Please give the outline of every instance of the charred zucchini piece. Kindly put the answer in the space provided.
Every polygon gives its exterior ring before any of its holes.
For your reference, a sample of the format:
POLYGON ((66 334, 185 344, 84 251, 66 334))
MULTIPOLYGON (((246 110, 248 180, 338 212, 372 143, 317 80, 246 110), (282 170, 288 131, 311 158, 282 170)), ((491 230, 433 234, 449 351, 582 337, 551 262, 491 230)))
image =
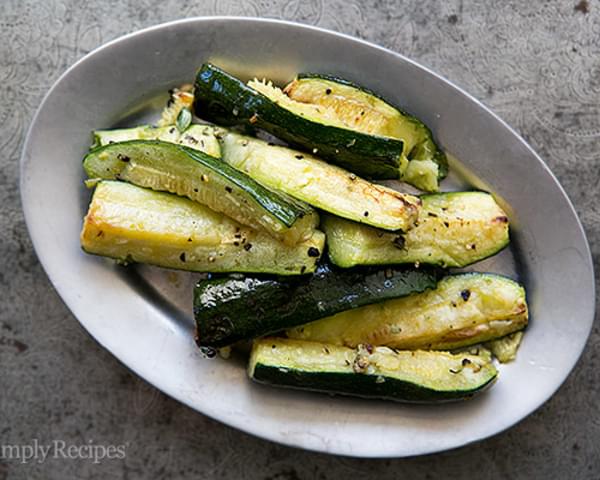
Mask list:
POLYGON ((411 228, 417 217, 420 203, 418 197, 398 192, 387 187, 371 183, 339 167, 327 163, 311 155, 284 147, 270 144, 262 140, 232 133, 222 135, 222 155, 224 161, 269 188, 280 191, 318 208, 355 221, 393 231, 400 230, 405 231, 411 228))
POLYGON ((429 288, 435 288, 439 276, 437 271, 421 269, 339 269, 323 263, 314 275, 297 278, 274 278, 247 275, 203 280, 196 286, 194 294, 194 311, 197 328, 197 343, 202 346, 220 347, 232 344, 240 340, 250 339, 274 333, 346 310, 365 305, 424 291, 429 288))
POLYGON ((466 354, 455 355, 445 352, 419 351, 395 351, 386 347, 373 347, 369 345, 359 345, 356 349, 334 345, 277 338, 266 338, 254 342, 248 369, 249 377, 258 382, 276 386, 403 402, 429 403, 465 399, 483 391, 493 383, 498 372, 490 360, 476 355, 466 354))
POLYGON ((422 204, 416 226, 403 235, 385 232, 329 215, 323 217, 322 226, 327 236, 329 255, 333 263, 341 267, 350 267, 358 265, 373 265, 414 263, 436 265, 444 267, 464 267, 498 253, 509 244, 509 227, 507 215, 494 200, 491 195, 483 192, 453 192, 420 196, 422 204))
POLYGON ((390 300, 339 313, 327 318, 288 330, 287 335, 292 338, 354 347, 360 344, 384 345, 394 348, 411 350, 416 349, 445 350, 492 340, 523 329, 529 320, 524 288, 509 278, 487 273, 467 273, 448 276, 439 282, 436 289, 402 298, 390 300))
POLYGON ((294 275, 313 271, 324 246, 324 234, 315 230, 311 238, 290 247, 265 233, 256 231, 242 225, 220 213, 215 212, 205 206, 185 198, 162 192, 156 192, 123 182, 101 181, 96 188, 81 233, 81 245, 85 252, 114 258, 126 262, 146 263, 176 269, 204 272, 260 272, 284 275, 294 275))
POLYGON ((335 110, 294 101, 280 89, 267 82, 252 81, 247 85, 212 64, 204 64, 197 73, 195 85, 195 111, 197 115, 210 121, 222 125, 237 125, 262 129, 297 147, 313 153, 330 162, 338 165, 366 178, 385 179, 398 179, 409 165, 405 153, 405 145, 402 140, 364 133, 350 129, 338 118, 335 110))
POLYGON ((136 140, 105 145, 89 152, 84 159, 84 169, 91 179, 119 179, 141 186, 172 193, 190 198, 255 229, 261 229, 289 244, 301 242, 311 237, 318 223, 318 215, 311 207, 284 194, 267 189, 247 175, 218 159, 181 145, 156 140, 136 140))
POLYGON ((367 134, 402 140, 405 146, 404 153, 410 162, 400 178, 422 190, 429 191, 438 191, 438 181, 447 175, 448 165, 444 152, 435 144, 430 130, 420 120, 393 106, 372 91, 343 79, 327 75, 309 73, 300 75, 283 89, 292 100, 331 110, 335 113, 335 117, 349 129, 367 134))

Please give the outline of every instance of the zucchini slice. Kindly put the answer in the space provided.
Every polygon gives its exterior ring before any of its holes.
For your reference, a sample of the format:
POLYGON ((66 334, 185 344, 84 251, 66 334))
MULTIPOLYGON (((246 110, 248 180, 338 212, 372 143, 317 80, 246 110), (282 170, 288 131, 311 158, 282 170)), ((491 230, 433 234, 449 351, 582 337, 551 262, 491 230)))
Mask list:
POLYGON ((169 99, 166 106, 161 113, 161 117, 158 123, 159 126, 169 126, 176 125, 177 121, 182 110, 187 109, 190 113, 193 108, 194 95, 193 94, 193 85, 189 84, 186 84, 179 87, 169 90, 169 99))
POLYGON ((439 282, 436 289, 402 298, 395 299, 346 311, 288 331, 288 337, 354 347, 362 343, 409 350, 420 349, 446 350, 487 341, 524 329, 528 321, 528 310, 523 287, 511 279, 494 274, 478 273, 468 273, 448 276, 439 282))
POLYGON ((289 244, 301 242, 311 237, 318 223, 318 214, 307 205, 281 193, 269 190, 248 176, 218 159, 187 147, 166 142, 150 140, 136 140, 105 145, 90 151, 84 159, 84 169, 91 179, 119 179, 141 186, 172 193, 190 198, 255 229, 263 229, 277 238, 285 240, 289 244))
POLYGON ((254 81, 247 85, 215 66, 209 63, 202 65, 196 76, 194 109, 197 115, 210 121, 222 125, 239 125, 262 129, 280 138, 290 144, 314 153, 327 160, 367 178, 386 179, 398 179, 408 165, 404 142, 396 139, 368 134, 349 129, 337 117, 334 110, 294 101, 270 83, 254 81))
POLYGON ((145 125, 131 128, 107 130, 97 130, 93 132, 94 142, 91 149, 108 144, 134 140, 158 140, 183 145, 192 149, 201 151, 213 157, 219 158, 221 156, 219 143, 215 135, 216 131, 214 127, 196 124, 189 127, 182 133, 174 126, 156 127, 145 125))
POLYGON ((438 191, 438 180, 447 176, 448 164, 445 155, 435 144, 431 132, 421 121, 391 105, 373 92, 346 80, 322 74, 300 74, 297 78, 285 87, 284 91, 292 100, 333 110, 337 119, 349 129, 368 134, 401 140, 405 143, 405 154, 410 162, 401 179, 424 191, 438 191))
POLYGON ((319 266, 315 275, 298 278, 270 278, 250 276, 201 280, 194 290, 194 311, 197 327, 197 343, 202 346, 219 347, 230 345, 238 341, 266 335, 328 316, 338 312, 389 299, 401 297, 435 287, 438 279, 438 272, 430 270, 399 269, 341 270, 326 264, 319 266))
POLYGON ((422 204, 416 225, 404 235, 392 234, 329 215, 322 219, 322 227, 326 233, 330 259, 335 264, 341 267, 351 267, 357 265, 396 264, 411 263, 430 264, 445 267, 464 267, 495 254, 509 244, 509 227, 507 215, 498 205, 490 194, 479 192, 452 192, 420 196, 422 204))
POLYGON ((481 356, 466 354, 455 355, 445 352, 417 351, 397 351, 384 347, 373 347, 366 345, 350 348, 313 342, 308 342, 277 338, 266 338, 254 342, 248 369, 249 377, 258 382, 275 386, 405 402, 437 402, 464 399, 470 397, 492 385, 498 373, 492 362, 481 356))
POLYGON ((284 192, 293 197, 321 209, 352 220, 388 230, 409 230, 416 220, 420 203, 418 197, 400 193, 387 187, 371 183, 336 166, 327 163, 309 154, 302 154, 295 150, 270 144, 265 141, 232 133, 222 135, 222 155, 225 162, 248 175, 267 187, 284 192))
POLYGON ((101 181, 96 188, 81 233, 81 245, 85 252, 114 258, 126 262, 146 263, 176 269, 205 272, 261 272, 285 275, 299 274, 313 271, 324 246, 324 234, 318 230, 306 241, 290 247, 265 233, 253 230, 240 224, 220 213, 214 212, 205 206, 185 198, 166 193, 154 191, 123 182, 101 181))
POLYGON ((485 346, 490 349, 493 355, 502 363, 507 363, 513 361, 516 357, 517 352, 521 343, 524 333, 522 330, 508 335, 504 337, 487 342, 485 346))

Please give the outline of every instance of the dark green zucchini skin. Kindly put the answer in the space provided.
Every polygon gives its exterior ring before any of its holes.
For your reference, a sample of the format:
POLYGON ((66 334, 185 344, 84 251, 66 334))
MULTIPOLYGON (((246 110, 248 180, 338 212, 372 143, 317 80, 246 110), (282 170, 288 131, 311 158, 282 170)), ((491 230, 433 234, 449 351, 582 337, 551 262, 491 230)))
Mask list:
MULTIPOLYGON (((368 88, 345 79, 332 75, 317 73, 301 73, 297 75, 297 79, 307 78, 322 79, 351 87, 362 91, 369 95, 377 98, 398 110, 403 115, 410 118, 426 131, 435 151, 432 160, 438 164, 439 170, 438 177, 440 181, 448 175, 449 168, 447 158, 445 154, 433 140, 433 136, 431 130, 421 121, 404 110, 392 104, 380 95, 368 88)), ((413 150, 414 154, 418 156, 418 152, 426 145, 416 145, 413 150)), ((412 160, 411 152, 409 152, 408 159, 412 160)))
POLYGON ((487 382, 468 392, 451 390, 443 391, 435 390, 410 382, 388 377, 383 382, 375 375, 359 375, 351 373, 335 372, 320 372, 285 369, 259 363, 254 368, 252 379, 257 382, 273 386, 290 388, 373 399, 389 400, 398 402, 413 403, 437 403, 461 400, 475 395, 484 391, 492 385, 497 378, 492 378, 487 382))
POLYGON ((399 169, 405 144, 400 140, 370 135, 333 126, 324 125, 302 117, 281 107, 263 95, 217 67, 207 63, 202 66, 197 74, 195 82, 195 112, 201 117, 218 124, 228 126, 237 125, 262 129, 278 137, 295 147, 309 151, 330 162, 343 167, 363 177, 377 179, 398 179, 400 175, 399 169))
POLYGON ((256 338, 361 306, 424 291, 435 287, 442 271, 430 269, 390 268, 384 269, 370 268, 340 269, 329 264, 322 264, 313 275, 291 279, 260 276, 240 276, 210 279, 199 282, 194 290, 194 311, 197 327, 197 343, 202 346, 223 347, 241 340, 256 338))

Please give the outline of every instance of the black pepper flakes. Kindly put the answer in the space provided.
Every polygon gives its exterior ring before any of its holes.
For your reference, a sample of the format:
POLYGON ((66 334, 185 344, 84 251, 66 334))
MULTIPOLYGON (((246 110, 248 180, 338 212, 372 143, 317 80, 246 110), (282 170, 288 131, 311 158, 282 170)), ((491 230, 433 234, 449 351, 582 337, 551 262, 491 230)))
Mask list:
POLYGON ((403 249, 405 245, 405 238, 401 235, 397 235, 392 241, 393 245, 397 248, 399 249, 403 249))
POLYGON ((460 292, 461 297, 465 302, 468 301, 471 295, 471 293, 469 289, 466 289, 460 292))
POLYGON ((299 155, 295 155, 295 158, 298 159, 302 159, 304 158, 303 155, 297 154, 299 155))
POLYGON ((438 215, 432 212, 428 212, 428 216, 430 217, 437 218, 438 216, 438 215))
POLYGON ((303 274, 304 274, 306 270, 306 266, 303 265, 301 268, 300 273, 303 274))
POLYGON ((232 188, 228 186, 226 186, 225 189, 228 193, 232 193, 232 188))
POLYGON ((238 241, 234 241, 233 244, 235 246, 239 246, 240 244, 240 242, 238 241))
POLYGON ((462 361, 462 365, 465 366, 471 364, 471 360, 467 358, 464 358, 462 361))
POLYGON ((198 191, 198 188, 194 188, 193 191, 196 193, 198 193, 199 189, 198 191))
POLYGON ((131 160, 129 156, 119 153, 117 154, 117 158, 123 162, 129 162, 131 160))
POLYGON ((307 253, 309 257, 318 257, 320 256, 320 252, 318 248, 314 247, 309 247, 307 253))
POLYGON ((369 216, 369 212, 367 211, 365 211, 363 215, 365 216, 363 217, 368 217, 369 216))
POLYGON ((449 222, 445 221, 443 223, 446 228, 449 228, 449 222))
POLYGON ((329 88, 327 88, 325 92, 327 94, 325 95, 330 95, 332 92, 333 91, 329 88))
POLYGON ((186 256, 185 252, 182 252, 179 257, 181 261, 181 262, 185 263, 186 261, 186 256))
POLYGON ((248 251, 252 248, 252 244, 250 243, 248 243, 244 245, 244 250, 248 251))

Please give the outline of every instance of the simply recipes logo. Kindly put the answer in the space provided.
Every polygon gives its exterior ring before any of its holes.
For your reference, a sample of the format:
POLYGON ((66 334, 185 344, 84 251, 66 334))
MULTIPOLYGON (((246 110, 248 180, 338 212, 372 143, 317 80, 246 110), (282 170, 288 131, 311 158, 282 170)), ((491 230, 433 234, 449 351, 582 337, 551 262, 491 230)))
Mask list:
POLYGON ((37 439, 33 439, 29 444, 0 444, 0 460, 17 461, 24 464, 32 462, 42 463, 48 459, 89 460, 96 464, 98 464, 105 460, 124 459, 126 456, 126 450, 129 444, 110 445, 106 444, 96 444, 91 440, 84 444, 69 444, 62 440, 54 440, 48 443, 42 443, 37 439))

